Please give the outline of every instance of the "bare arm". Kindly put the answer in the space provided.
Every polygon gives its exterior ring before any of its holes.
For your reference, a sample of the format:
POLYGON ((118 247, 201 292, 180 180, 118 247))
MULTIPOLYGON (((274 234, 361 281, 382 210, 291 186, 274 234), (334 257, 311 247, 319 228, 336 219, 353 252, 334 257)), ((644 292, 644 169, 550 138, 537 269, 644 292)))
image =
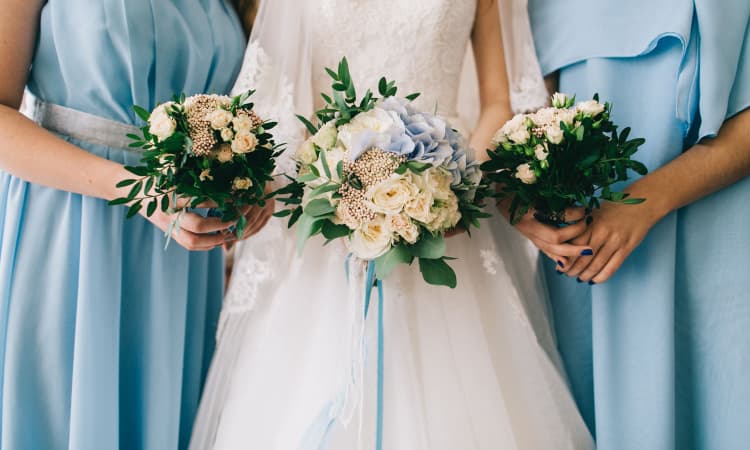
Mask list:
POLYGON ((498 8, 498 0, 478 0, 475 22, 472 34, 472 45, 475 57, 479 85, 480 103, 480 117, 471 139, 471 145, 477 153, 477 158, 484 162, 487 158, 486 151, 490 146, 491 138, 502 125, 512 117, 508 79, 504 55, 498 8))
POLYGON ((750 175, 750 109, 725 122, 716 139, 706 139, 664 166, 635 182, 626 190, 634 196, 647 198, 646 202, 639 205, 604 204, 602 209, 594 212, 594 222, 584 234, 572 242, 588 242, 595 251, 595 257, 588 260, 578 259, 567 271, 568 275, 596 283, 601 283, 609 279, 644 238, 650 229, 667 214, 724 188, 750 175))

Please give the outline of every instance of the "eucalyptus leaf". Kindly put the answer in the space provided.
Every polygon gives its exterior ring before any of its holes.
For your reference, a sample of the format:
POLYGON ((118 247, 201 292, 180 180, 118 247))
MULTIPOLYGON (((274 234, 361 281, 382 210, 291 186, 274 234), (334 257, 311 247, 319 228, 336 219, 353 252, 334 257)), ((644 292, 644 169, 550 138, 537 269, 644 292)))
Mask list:
POLYGON ((409 251, 403 245, 399 245, 394 247, 385 254, 376 259, 375 260, 375 269, 377 278, 383 280, 400 264, 411 264, 413 260, 413 257, 409 251))
POLYGON ((457 279, 456 274, 452 268, 442 259, 429 259, 419 258, 419 267, 425 281, 431 285, 446 286, 452 289, 457 286, 457 279))

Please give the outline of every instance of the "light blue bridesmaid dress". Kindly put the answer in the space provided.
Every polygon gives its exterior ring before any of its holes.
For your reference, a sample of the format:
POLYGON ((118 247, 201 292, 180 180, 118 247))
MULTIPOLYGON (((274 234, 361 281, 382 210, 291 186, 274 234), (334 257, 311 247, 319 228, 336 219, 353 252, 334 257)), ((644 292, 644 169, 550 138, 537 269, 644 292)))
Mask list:
MULTIPOLYGON (((223 267, 221 250, 193 254, 172 243, 165 252, 163 232, 139 216, 126 221, 124 207, 109 207, 105 201, 35 185, 6 173, 0 173, 0 438, 1 450, 171 450, 186 447, 206 369, 213 350, 213 338, 222 297, 223 267)), ((43 8, 37 46, 27 88, 41 100, 127 124, 137 124, 131 105, 137 104, 148 108, 170 99, 173 93, 228 92, 240 67, 245 40, 237 17, 226 0, 49 0, 43 8)), ((62 136, 87 151, 120 163, 136 164, 140 158, 136 152, 94 145, 62 136)))
MULTIPOLYGON (((750 448, 750 267, 750 177, 668 216, 653 229, 609 283, 591 287, 555 273, 552 263, 546 269, 559 343, 575 396, 601 450, 731 450, 750 448)), ((644 136, 648 141, 637 156, 653 170, 677 157, 699 139, 716 135, 724 121, 750 106, 750 3, 746 0, 628 0, 530 0, 530 11, 539 56, 545 74, 560 70, 560 90, 587 98, 595 92, 614 104, 613 119, 622 126, 633 126, 633 136, 644 136)))

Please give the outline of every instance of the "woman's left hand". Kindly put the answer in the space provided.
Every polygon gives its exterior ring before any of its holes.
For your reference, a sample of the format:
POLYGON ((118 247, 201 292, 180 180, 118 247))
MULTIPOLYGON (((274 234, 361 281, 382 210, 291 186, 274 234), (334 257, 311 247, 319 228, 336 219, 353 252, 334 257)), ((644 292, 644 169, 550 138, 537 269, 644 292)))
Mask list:
POLYGON ((565 267, 558 267, 557 270, 575 278, 580 282, 588 282, 592 284, 603 283, 613 276, 633 250, 640 244, 650 230, 662 217, 646 202, 636 205, 629 205, 607 202, 603 203, 601 208, 593 212, 591 216, 593 220, 585 232, 569 242, 578 245, 588 245, 593 251, 593 256, 582 256, 571 258, 565 267))
MULTIPOLYGON (((274 213, 275 209, 275 199, 271 199, 266 202, 265 206, 254 205, 248 208, 244 213, 244 214, 247 219, 247 225, 242 237, 240 240, 245 240, 259 232, 268 222, 274 213)), ((229 250, 237 239, 233 234, 227 237, 227 241, 225 244, 225 249, 229 250)))

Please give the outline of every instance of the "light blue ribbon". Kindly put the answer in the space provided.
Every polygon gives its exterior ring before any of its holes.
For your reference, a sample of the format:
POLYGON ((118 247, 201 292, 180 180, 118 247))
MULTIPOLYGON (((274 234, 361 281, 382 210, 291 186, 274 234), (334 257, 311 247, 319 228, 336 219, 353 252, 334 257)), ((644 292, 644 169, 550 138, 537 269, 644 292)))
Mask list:
POLYGON ((375 450, 382 450, 383 424, 383 407, 384 401, 383 397, 384 391, 384 331, 383 308, 383 281, 376 278, 374 263, 369 263, 366 280, 365 301, 365 319, 367 316, 371 299, 372 290, 376 285, 378 292, 378 344, 377 371, 377 403, 376 426, 376 443, 375 450))

